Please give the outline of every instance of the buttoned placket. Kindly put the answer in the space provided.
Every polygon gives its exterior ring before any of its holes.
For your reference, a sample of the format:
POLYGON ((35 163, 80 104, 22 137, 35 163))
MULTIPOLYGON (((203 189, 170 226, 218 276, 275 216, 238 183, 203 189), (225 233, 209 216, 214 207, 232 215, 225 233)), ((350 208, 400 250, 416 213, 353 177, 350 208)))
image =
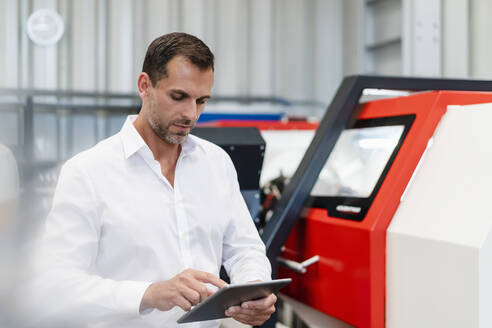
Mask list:
POLYGON ((191 255, 190 232, 190 225, 186 214, 185 205, 185 201, 183 197, 180 188, 179 179, 182 163, 181 165, 182 160, 188 155, 181 152, 176 165, 174 181, 174 192, 175 210, 177 222, 178 229, 180 238, 180 244, 181 250, 183 257, 183 261, 186 268, 193 268, 193 263, 191 255))
POLYGON ((174 210, 179 239, 179 244, 181 252, 181 258, 184 268, 193 268, 193 263, 191 255, 189 224, 185 209, 184 202, 179 186, 179 178, 178 178, 182 160, 182 158, 188 155, 182 152, 181 151, 176 164, 174 182, 174 189, 168 180, 162 173, 161 166, 159 162, 153 158, 153 155, 151 151, 147 146, 141 149, 141 155, 144 160, 161 181, 165 184, 165 186, 173 196, 174 204, 174 210))

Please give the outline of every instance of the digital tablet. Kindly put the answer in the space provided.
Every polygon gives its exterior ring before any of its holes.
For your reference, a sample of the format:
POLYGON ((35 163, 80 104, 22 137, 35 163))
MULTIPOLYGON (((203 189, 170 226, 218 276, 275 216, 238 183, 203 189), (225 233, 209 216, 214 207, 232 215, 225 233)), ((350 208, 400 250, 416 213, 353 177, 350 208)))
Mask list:
POLYGON ((220 289, 215 293, 202 302, 197 305, 178 319, 177 323, 185 323, 198 321, 213 320, 227 317, 225 314, 226 309, 232 306, 236 306, 246 301, 258 299, 265 297, 272 293, 276 293, 280 289, 290 283, 292 279, 281 279, 264 282, 257 282, 235 285, 229 285, 220 289))

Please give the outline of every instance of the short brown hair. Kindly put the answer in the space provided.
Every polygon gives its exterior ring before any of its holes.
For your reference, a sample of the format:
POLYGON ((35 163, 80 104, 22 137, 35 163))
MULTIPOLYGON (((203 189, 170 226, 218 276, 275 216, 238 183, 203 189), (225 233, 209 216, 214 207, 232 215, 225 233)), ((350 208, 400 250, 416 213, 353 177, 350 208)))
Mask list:
POLYGON ((147 50, 144 61, 142 71, 148 74, 154 87, 163 78, 167 77, 167 64, 174 56, 183 56, 189 60, 195 65, 204 70, 210 68, 214 69, 214 56, 206 44, 198 38, 190 34, 175 32, 158 37, 150 44, 147 50))

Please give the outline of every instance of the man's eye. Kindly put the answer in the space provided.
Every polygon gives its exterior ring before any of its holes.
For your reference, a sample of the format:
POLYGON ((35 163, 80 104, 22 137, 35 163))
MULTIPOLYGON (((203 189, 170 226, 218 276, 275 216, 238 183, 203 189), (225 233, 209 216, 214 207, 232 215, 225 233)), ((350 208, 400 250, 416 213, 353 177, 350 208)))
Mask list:
POLYGON ((204 104, 208 101, 205 99, 201 99, 203 100, 197 100, 197 104, 204 104))
POLYGON ((179 101, 184 99, 185 98, 181 95, 171 95, 172 99, 176 101, 179 101))

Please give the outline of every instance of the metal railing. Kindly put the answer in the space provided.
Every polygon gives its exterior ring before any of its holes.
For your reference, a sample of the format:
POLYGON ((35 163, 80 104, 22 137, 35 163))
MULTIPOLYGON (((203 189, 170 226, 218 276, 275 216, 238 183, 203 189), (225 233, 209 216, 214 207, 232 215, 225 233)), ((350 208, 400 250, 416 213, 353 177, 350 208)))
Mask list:
MULTIPOLYGON (((18 160, 23 181, 28 180, 40 171, 44 171, 59 164, 74 154, 119 131, 126 115, 138 113, 141 103, 139 95, 131 93, 107 93, 76 91, 44 90, 12 89, 0 89, 0 115, 10 113, 13 114, 12 123, 3 122, 0 116, 0 142, 10 143, 1 139, 13 139, 11 146, 18 160), (12 135, 5 137, 6 124, 17 124, 16 127, 8 127, 12 135)), ((292 101, 281 97, 229 96, 212 96, 207 107, 207 111, 220 110, 230 107, 232 113, 239 108, 243 108, 243 113, 249 113, 259 108, 289 114, 298 114, 303 108, 307 108, 304 112, 323 112, 326 105, 313 101, 292 101)))

